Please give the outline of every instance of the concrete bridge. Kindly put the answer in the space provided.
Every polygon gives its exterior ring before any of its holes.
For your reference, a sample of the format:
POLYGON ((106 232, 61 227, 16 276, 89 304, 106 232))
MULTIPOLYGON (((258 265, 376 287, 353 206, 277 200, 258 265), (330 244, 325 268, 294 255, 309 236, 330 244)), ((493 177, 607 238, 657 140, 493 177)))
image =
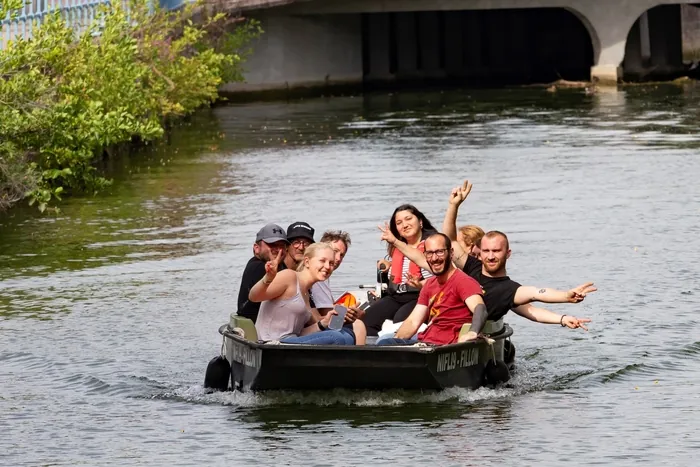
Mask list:
POLYGON ((681 4, 692 3, 678 0, 223 0, 227 9, 244 11, 246 15, 260 19, 265 33, 254 47, 254 53, 247 65, 246 83, 226 85, 230 91, 251 91, 338 84, 351 84, 421 79, 454 80, 461 82, 505 81, 540 82, 552 78, 595 80, 610 83, 647 76, 672 77, 683 71, 681 4))

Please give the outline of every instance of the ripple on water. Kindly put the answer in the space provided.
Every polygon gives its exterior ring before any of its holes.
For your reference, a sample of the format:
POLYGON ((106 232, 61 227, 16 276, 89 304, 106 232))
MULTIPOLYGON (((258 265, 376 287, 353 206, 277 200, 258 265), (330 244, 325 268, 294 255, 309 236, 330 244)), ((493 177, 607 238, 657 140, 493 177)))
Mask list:
POLYGON ((681 109, 696 108, 697 93, 635 96, 635 90, 584 97, 576 93, 510 90, 494 92, 414 93, 218 107, 197 124, 198 115, 173 131, 170 143, 124 163, 131 177, 118 179, 108 194, 66 201, 61 216, 22 215, 0 219, 0 377, 1 449, 8 465, 77 464, 192 465, 226 463, 271 465, 323 463, 473 465, 560 465, 566 463, 620 465, 640 461, 694 466, 698 360, 696 270, 700 260, 697 116, 681 109), (458 221, 508 232, 512 245, 509 273, 521 283, 564 288, 592 279, 600 290, 583 304, 545 306, 557 312, 592 317, 590 334, 531 323, 513 316, 518 369, 509 383, 497 389, 451 389, 440 393, 387 391, 248 394, 230 393, 207 394, 200 385, 208 359, 221 345, 216 330, 235 306, 236 289, 256 231, 265 222, 289 223, 303 218, 320 231, 338 228, 350 231, 354 242, 332 283, 335 292, 351 288, 373 276, 373 262, 386 253, 375 228, 400 203, 413 202, 438 226, 443 216, 449 187, 467 177, 475 184, 458 221), (247 451, 222 460, 220 452, 231 452, 233 440, 247 451))

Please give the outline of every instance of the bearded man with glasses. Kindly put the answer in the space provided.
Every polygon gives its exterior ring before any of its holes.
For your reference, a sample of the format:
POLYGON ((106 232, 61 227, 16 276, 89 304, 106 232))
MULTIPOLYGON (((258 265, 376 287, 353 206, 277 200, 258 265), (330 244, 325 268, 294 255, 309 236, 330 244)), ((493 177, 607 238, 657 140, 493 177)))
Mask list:
POLYGON ((443 345, 476 339, 485 324, 488 314, 482 296, 482 289, 478 282, 459 269, 455 268, 452 262, 453 252, 450 238, 443 234, 437 233, 426 238, 424 255, 433 276, 426 281, 420 292, 416 305, 411 313, 398 330, 393 338, 382 338, 377 341, 377 345, 406 345, 421 342, 436 345, 443 345), (465 323, 471 323, 471 330, 460 337, 460 330, 465 323), (428 318, 430 320, 427 328, 422 333, 416 334, 419 328, 428 318))

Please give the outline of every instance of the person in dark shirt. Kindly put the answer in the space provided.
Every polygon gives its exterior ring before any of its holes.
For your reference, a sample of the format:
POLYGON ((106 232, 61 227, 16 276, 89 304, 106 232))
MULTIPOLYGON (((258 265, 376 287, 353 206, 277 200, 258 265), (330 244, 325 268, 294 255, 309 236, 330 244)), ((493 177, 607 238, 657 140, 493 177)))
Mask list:
MULTIPOLYGON (((522 285, 510 279, 506 272, 506 263, 511 253, 507 236, 499 231, 486 232, 481 240, 480 249, 480 260, 471 256, 461 248, 458 242, 453 242, 454 256, 453 261, 456 267, 463 269, 465 273, 477 280, 484 290, 484 299, 490 320, 498 320, 511 310, 524 317, 533 321, 546 324, 559 324, 564 327, 587 329, 586 325, 591 319, 565 315, 560 315, 549 310, 531 305, 536 301, 548 303, 578 303, 584 300, 586 295, 597 290, 592 283, 586 283, 566 291, 522 285)), ((443 232, 452 239, 457 239, 456 219, 459 206, 466 198, 471 190, 472 185, 466 181, 464 185, 453 189, 450 196, 450 202, 443 224, 443 232)), ((383 230, 382 239, 391 243, 422 268, 427 263, 420 253, 414 251, 388 232, 383 230)))
MULTIPOLYGON (((255 323, 256 322, 260 306, 260 302, 252 302, 248 298, 251 289, 256 283, 262 279, 265 274, 265 263, 272 260, 280 250, 286 252, 289 243, 285 231, 279 226, 275 224, 267 224, 257 233, 255 242, 253 246, 253 256, 247 263, 242 276, 238 297, 238 307, 237 314, 250 319, 255 323)), ((284 262, 280 261, 278 271, 287 269, 284 262)))

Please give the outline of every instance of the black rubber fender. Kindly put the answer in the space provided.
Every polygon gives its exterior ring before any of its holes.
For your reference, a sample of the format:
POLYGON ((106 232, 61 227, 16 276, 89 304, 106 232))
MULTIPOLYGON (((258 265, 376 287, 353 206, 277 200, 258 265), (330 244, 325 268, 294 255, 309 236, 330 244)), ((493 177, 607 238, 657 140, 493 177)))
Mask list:
POLYGON ((499 384, 507 382, 510 378, 510 372, 507 364, 503 361, 499 361, 489 360, 486 364, 484 370, 484 386, 493 387, 499 384))
POLYGON ((204 382, 204 388, 210 391, 207 392, 220 391, 227 391, 229 387, 229 383, 231 372, 231 366, 227 359, 221 355, 212 359, 209 363, 206 370, 204 382))

